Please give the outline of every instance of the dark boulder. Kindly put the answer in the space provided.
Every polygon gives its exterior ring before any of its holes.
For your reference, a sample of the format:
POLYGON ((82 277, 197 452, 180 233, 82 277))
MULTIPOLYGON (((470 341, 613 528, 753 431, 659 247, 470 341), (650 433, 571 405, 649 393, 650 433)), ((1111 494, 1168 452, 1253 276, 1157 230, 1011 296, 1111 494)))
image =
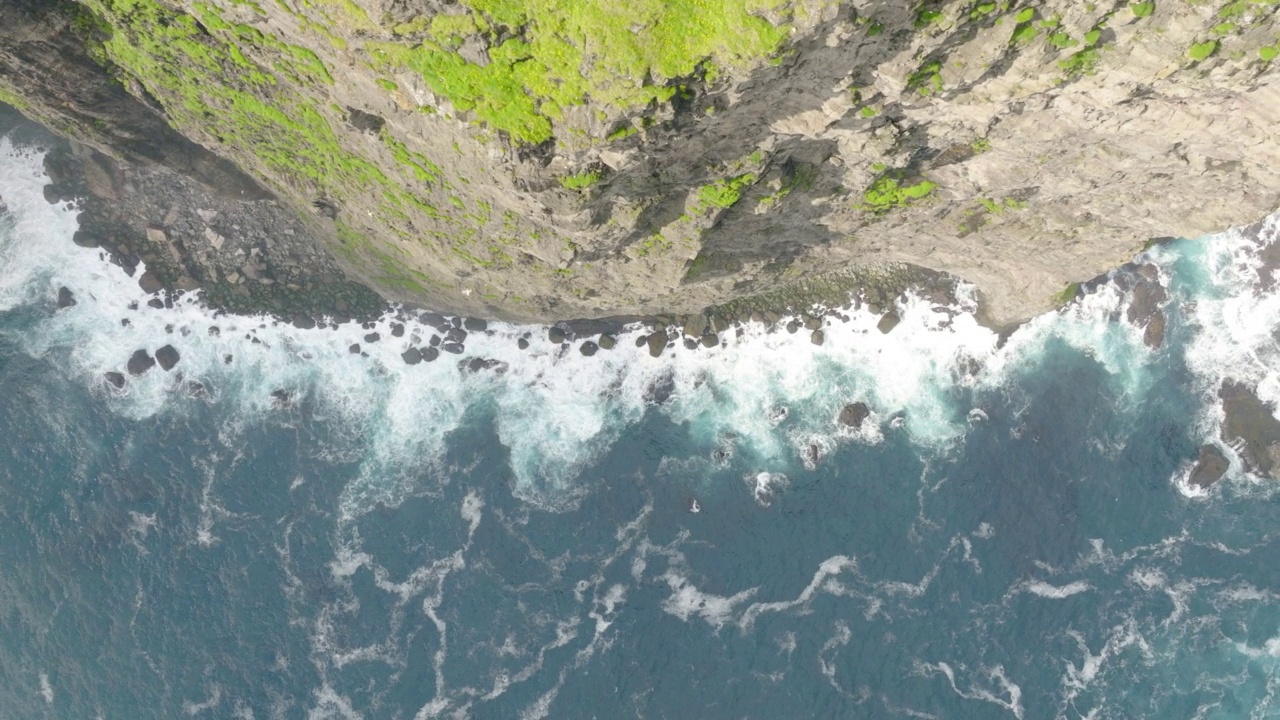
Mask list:
POLYGON ((467 331, 460 328, 453 328, 448 331, 445 336, 445 340, 448 342, 460 344, 464 343, 468 335, 467 331))
POLYGON ((114 371, 110 371, 105 373, 104 377, 107 382, 116 388, 119 389, 123 388, 125 381, 125 377, 122 373, 114 371))
POLYGON ((646 344, 648 339, 648 335, 638 335, 635 339, 634 343, 637 348, 644 347, 646 344))
POLYGON ((408 365, 414 365, 419 364, 423 360, 421 351, 415 347, 410 347, 401 354, 403 361, 408 365))
POLYGON ((807 315, 803 318, 803 324, 806 329, 812 331, 820 329, 823 324, 822 319, 807 315))
POLYGON ((656 331, 646 336, 646 342, 651 356, 656 358, 661 356, 668 343, 667 336, 665 331, 656 331))
POLYGON ((561 328, 553 326, 548 329, 548 341, 554 344, 560 344, 566 341, 567 335, 565 331, 561 328))
POLYGON ((144 292, 149 294, 158 292, 163 289, 163 284, 155 274, 148 270, 143 273, 139 278, 138 284, 144 292))
POLYGON ((423 362, 433 362, 439 357, 440 353, 439 349, 435 347, 428 347, 421 351, 423 362))
POLYGON ((527 350, 529 346, 529 342, 527 338, 522 337, 517 340, 517 345, 520 350, 527 350))
POLYGON ((57 308, 62 309, 76 305, 77 303, 71 290, 64 286, 59 288, 57 299, 57 308))
POLYGON ((378 342, 382 338, 378 332, 372 332, 367 334, 363 338, 365 342, 370 344, 378 342))
POLYGON ((434 313, 426 312, 419 315, 419 321, 423 324, 430 327, 436 328, 445 323, 445 318, 441 315, 434 313))
POLYGON ((691 337, 685 337, 682 342, 684 347, 689 350, 696 350, 699 346, 699 341, 691 337))
POLYGON ((1193 486, 1204 489, 1209 488, 1224 476, 1229 467, 1229 462, 1216 445, 1206 444, 1200 448, 1198 458, 1189 478, 1189 483, 1193 486))
POLYGON ((362 351, 361 345, 358 343, 351 344, 348 349, 349 353, 359 355, 362 351))
POLYGON ((701 343, 703 347, 712 348, 719 345, 719 336, 713 333, 706 333, 701 338, 701 343))
POLYGON ((579 348, 580 353, 584 356, 589 357, 594 356, 600 347, 595 342, 589 341, 585 341, 579 348))
POLYGON ((145 349, 140 349, 133 354, 127 363, 127 370, 131 376, 140 376, 156 365, 156 362, 145 349))
POLYGON ((441 344, 442 340, 440 336, 436 335, 432 335, 428 341, 429 345, 433 347, 437 347, 441 344))
POLYGON ((823 330, 819 329, 816 329, 812 331, 810 338, 814 345, 822 346, 825 341, 825 335, 823 330))
POLYGON ((1165 336, 1166 324, 1166 314, 1162 311, 1156 311, 1151 317, 1144 331, 1143 338, 1145 345, 1153 349, 1159 348, 1162 344, 1165 336))
POLYGON ((459 362, 459 369, 468 372, 474 373, 486 370, 492 370, 500 374, 506 372, 508 365, 504 362, 495 359, 471 358, 470 359, 459 362))
POLYGON ((855 429, 859 429, 864 421, 870 416, 870 411, 868 406, 862 402, 856 402, 844 406, 841 410, 838 417, 838 424, 855 429))
POLYGON ((1225 418, 1222 427, 1222 439, 1237 450, 1247 466, 1257 474, 1275 478, 1280 472, 1280 423, 1273 415, 1270 407, 1257 396, 1254 390, 1239 382, 1226 380, 1219 391, 1225 418))
POLYGON ((155 352, 155 358, 163 371, 169 371, 180 361, 180 355, 176 349, 171 345, 166 345, 155 352))
POLYGON ((186 394, 193 399, 207 399, 209 396, 209 392, 204 384, 196 381, 189 381, 186 385, 186 394))
POLYGON ((487 321, 475 318, 466 318, 463 322, 463 328, 471 332, 482 332, 487 330, 487 321))
POLYGON ((601 334, 598 340, 598 346, 604 350, 612 350, 616 345, 616 339, 614 336, 607 334, 601 334))
POLYGON ((793 334, 797 333, 801 326, 800 322, 794 319, 789 321, 786 325, 786 330, 789 334, 793 334))
POLYGON ((147 302, 148 306, 155 309, 165 309, 165 302, 159 298, 153 298, 147 302))
POLYGON ((306 315, 295 315, 290 323, 296 328, 305 330, 314 329, 317 325, 316 321, 311 317, 306 315))
POLYGON ((458 343, 450 342, 446 342, 440 347, 444 351, 453 354, 462 354, 464 351, 464 346, 458 343))
POLYGON ((900 322, 901 318, 895 310, 890 310, 883 315, 877 324, 877 329, 882 333, 887 334, 893 330, 900 322))
POLYGON ((405 332, 405 326, 401 323, 392 323, 390 332, 393 337, 399 338, 404 336, 405 332))

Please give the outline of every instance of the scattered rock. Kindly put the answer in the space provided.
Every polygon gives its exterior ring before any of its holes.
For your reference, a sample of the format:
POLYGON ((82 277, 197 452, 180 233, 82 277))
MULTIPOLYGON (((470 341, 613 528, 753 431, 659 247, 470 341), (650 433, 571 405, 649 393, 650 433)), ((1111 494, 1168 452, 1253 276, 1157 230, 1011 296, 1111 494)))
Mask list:
POLYGON ((405 326, 401 323, 392 323, 390 331, 391 335, 396 338, 403 337, 405 333, 405 326))
POLYGON ((421 351, 422 359, 425 362, 433 362, 439 357, 440 351, 435 347, 427 347, 421 351))
POLYGON ((825 341, 825 335, 823 330, 819 329, 814 329, 811 334, 811 342, 815 345, 822 346, 825 341))
POLYGON ((701 316, 688 316, 684 321, 682 329, 684 336, 695 338, 702 336, 705 331, 707 326, 707 321, 705 317, 701 316))
POLYGON ((856 402, 844 406, 841 410, 838 417, 838 421, 841 425, 855 429, 859 429, 864 421, 870 416, 870 411, 868 406, 862 402, 856 402))
POLYGON ((278 407, 288 407, 292 402, 292 395, 287 391, 282 389, 279 389, 272 391, 271 396, 274 404, 278 407))
POLYGON ((463 319, 463 328, 468 331, 473 332, 482 332, 487 330, 487 321, 482 319, 470 318, 463 319))
POLYGON ((787 323, 786 330, 789 334, 793 334, 797 333, 801 325, 799 321, 793 319, 787 323))
POLYGON ((527 338, 518 338, 517 345, 520 350, 527 350, 529 346, 529 342, 527 338))
POLYGON ((171 345, 166 345, 155 352, 155 359, 164 371, 169 371, 180 361, 180 355, 176 349, 171 345))
POLYGON ((713 333, 706 333, 701 338, 701 343, 703 347, 710 348, 718 346, 719 342, 719 336, 713 333))
POLYGON ((445 334, 445 341, 460 344, 464 343, 468 335, 467 331, 460 328, 452 328, 445 334))
POLYGON ((493 370, 500 374, 506 372, 508 365, 504 362, 495 359, 471 358, 471 359, 459 362, 459 369, 473 373, 485 370, 493 370))
POLYGON ((358 355, 362 352, 362 348, 360 344, 356 343, 350 345, 348 349, 350 354, 354 354, 358 355))
POLYGON ((442 340, 440 336, 436 335, 432 335, 432 337, 428 340, 428 344, 433 347, 437 347, 441 344, 442 340))
POLYGON ((682 342, 685 348, 689 350, 696 350, 699 346, 699 341, 691 337, 685 337, 682 342))
POLYGON ((648 346, 649 352, 652 357, 656 358, 661 356, 668 343, 667 337, 665 331, 656 331, 646 336, 646 343, 648 346))
POLYGON ((123 388, 125 381, 125 376, 121 373, 114 371, 109 371, 105 373, 104 377, 107 382, 116 388, 119 389, 123 388))
POLYGON ((614 336, 607 334, 601 334, 598 340, 598 346, 602 349, 607 350, 611 350, 615 347, 617 342, 614 336))
POLYGON ((423 359, 421 351, 415 347, 410 347, 401 354, 403 361, 408 365, 415 365, 421 363, 423 359))
POLYGON ((548 329, 548 340, 554 344, 562 344, 567 338, 565 331, 561 328, 553 326, 548 329))
POLYGON ((378 342, 381 338, 380 334, 376 332, 372 332, 367 334, 363 338, 365 342, 370 344, 378 342))
POLYGON ((822 320, 818 318, 807 315, 805 315, 803 319, 803 325, 805 329, 812 331, 817 330, 822 327, 822 320))
POLYGON ((163 283, 150 270, 146 270, 139 278, 138 283, 142 290, 149 294, 156 293, 163 289, 163 283))
POLYGON ((1226 380, 1219 392, 1225 417, 1222 428, 1222 439, 1236 449, 1247 466, 1258 474, 1275 478, 1280 470, 1280 423, 1273 415, 1270 407, 1260 399, 1252 389, 1242 383, 1226 380))
POLYGON ((147 302, 147 306, 156 309, 165 309, 165 303, 162 299, 158 298, 153 298, 147 302))
POLYGON ((445 342, 441 347, 442 350, 453 354, 462 354, 464 351, 464 346, 458 343, 450 342, 445 342))
POLYGON ((877 324, 877 329, 882 333, 887 334, 893 330, 901 321, 901 319, 895 310, 890 310, 883 315, 877 324))
POLYGON ((315 320, 309 316, 305 315, 295 315, 291 323, 294 327, 305 330, 315 328, 317 324, 315 320))
POLYGON ((580 353, 584 356, 590 357, 595 355, 599 348, 599 347, 595 342, 589 341, 585 341, 579 348, 580 353))
POLYGON ((1224 476, 1229 467, 1229 462, 1216 445, 1206 444, 1200 448, 1198 458, 1189 478, 1189 484, 1204 489, 1209 488, 1224 476))
POLYGON ((220 336, 220 326, 210 326, 207 332, 210 337, 216 337, 220 336))
POLYGON ((634 343, 637 348, 644 347, 648 340, 648 335, 638 335, 635 340, 634 343))
POLYGON ((73 294, 67 287, 64 286, 59 288, 57 300, 57 308, 61 309, 73 306, 77 304, 73 294))
POLYGON ((145 349, 140 349, 135 352, 129 360, 126 367, 130 375, 139 376, 148 371, 157 364, 156 362, 145 349))

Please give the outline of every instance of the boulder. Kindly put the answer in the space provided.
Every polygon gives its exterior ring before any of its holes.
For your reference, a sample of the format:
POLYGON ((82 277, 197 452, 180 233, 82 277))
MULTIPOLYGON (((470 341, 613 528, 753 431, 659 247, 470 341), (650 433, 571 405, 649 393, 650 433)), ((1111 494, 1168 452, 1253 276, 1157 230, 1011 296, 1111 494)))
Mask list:
POLYGON ((450 342, 445 342, 441 347, 442 351, 454 354, 462 354, 464 351, 464 346, 458 343, 450 342))
POLYGON ((806 329, 812 331, 820 329, 823 324, 822 320, 813 316, 805 315, 803 318, 803 324, 806 329))
POLYGON ((797 320, 793 319, 788 322, 786 326, 786 330, 789 334, 793 334, 797 333, 801 326, 801 323, 797 320))
POLYGON ((403 361, 408 365, 415 365, 421 363, 423 359, 421 351, 415 347, 410 347, 401 354, 403 361))
POLYGON ((156 293, 163 289, 163 284, 156 275, 147 269, 139 278, 138 283, 142 290, 149 294, 156 293))
POLYGON ((520 337, 517 342, 518 349, 523 350, 527 350, 529 346, 529 342, 527 338, 520 337))
POLYGON ((699 341, 691 337, 685 337, 682 342, 684 347, 689 350, 696 350, 699 346, 699 341))
POLYGON ((351 344, 348 349, 349 353, 359 355, 362 351, 361 345, 358 343, 351 344))
POLYGON ((451 328, 445 335, 445 341, 458 344, 464 343, 468 335, 467 331, 461 328, 451 328))
POLYGON ((810 338, 814 345, 822 346, 825 341, 825 335, 823 330, 819 329, 816 329, 812 331, 810 338))
POLYGON ((473 332, 482 332, 487 330, 487 321, 475 318, 466 318, 463 322, 463 328, 468 331, 473 332))
POLYGON ((433 362, 439 357, 440 351, 435 347, 427 347, 421 351, 422 359, 425 362, 433 362))
POLYGON ((665 331, 655 331, 647 336, 645 341, 648 346, 649 353, 652 357, 656 358, 661 356, 668 343, 667 337, 665 331))
POLYGON ((73 306, 77 304, 73 294, 66 286, 59 288, 57 299, 57 308, 61 309, 73 306))
POLYGON ((1219 391, 1225 418, 1222 427, 1222 439, 1237 450, 1247 466, 1257 474, 1274 478, 1280 476, 1280 421, 1276 420, 1270 407, 1257 396, 1254 390, 1242 383, 1226 380, 1219 391))
POLYGON ((378 342, 382 338, 378 332, 372 332, 367 334, 363 338, 365 342, 370 344, 378 342))
POLYGON ((176 349, 171 345, 166 345, 155 352, 155 359, 164 371, 169 371, 180 361, 180 355, 176 349))
POLYGON ((306 315, 297 315, 293 317, 291 324, 296 328, 305 330, 314 329, 317 325, 316 321, 311 317, 306 315))
POLYGON ((486 370, 493 370, 500 374, 506 371, 508 367, 506 363, 495 359, 475 358, 470 359, 459 362, 459 369, 468 372, 474 373, 486 370))
POLYGON ((133 354, 127 363, 126 369, 130 375, 139 376, 148 371, 157 364, 156 362, 145 349, 140 349, 133 354))
POLYGON ((682 330, 684 335, 695 338, 699 337, 704 333, 707 326, 707 322, 706 318, 700 315, 695 316, 691 315, 686 317, 683 322, 682 330))
POLYGON ((864 421, 869 417, 870 413, 869 407, 864 402, 858 402, 845 405, 841 410, 837 419, 839 424, 848 427, 855 429, 859 429, 864 421))
POLYGON ((706 333, 701 338, 701 343, 703 347, 710 348, 718 346, 719 342, 719 336, 713 333, 706 333))
POLYGON ((599 347, 604 350, 611 350, 615 347, 617 342, 614 336, 607 334, 601 334, 597 342, 599 347))
POLYGON ((644 347, 648 340, 648 335, 638 335, 635 339, 634 343, 636 348, 644 347))
POLYGON ((567 339, 567 335, 563 329, 558 327, 553 326, 548 329, 548 341, 554 344, 561 344, 567 339))
POLYGON ((883 315, 877 324, 877 329, 884 334, 888 334, 900 323, 901 319, 895 310, 890 310, 883 315))
POLYGON ((1229 462, 1216 445, 1206 444, 1200 448, 1198 458, 1189 478, 1189 483, 1193 486, 1204 489, 1209 488, 1224 476, 1229 466, 1229 462))
POLYGON ((104 374, 104 380, 116 388, 119 389, 123 388, 125 381, 125 377, 122 373, 114 371, 109 371, 104 374))
POLYGON ((436 335, 432 335, 428 341, 429 345, 433 347, 437 347, 441 344, 442 340, 440 336, 436 335))
POLYGON ((1151 317, 1144 331, 1143 336, 1144 344, 1150 348, 1155 349, 1159 348, 1162 344, 1165 336, 1166 324, 1166 314, 1162 311, 1156 311, 1151 317))
POLYGON ((393 337, 399 338, 404 336, 405 332, 405 326, 401 323, 392 323, 390 332, 393 337))
POLYGON ((584 356, 589 357, 594 356, 600 347, 595 342, 589 341, 585 341, 579 348, 580 353, 584 356))
POLYGON ((193 399, 207 399, 209 396, 208 390, 204 384, 196 381, 189 381, 186 385, 186 394, 193 399))

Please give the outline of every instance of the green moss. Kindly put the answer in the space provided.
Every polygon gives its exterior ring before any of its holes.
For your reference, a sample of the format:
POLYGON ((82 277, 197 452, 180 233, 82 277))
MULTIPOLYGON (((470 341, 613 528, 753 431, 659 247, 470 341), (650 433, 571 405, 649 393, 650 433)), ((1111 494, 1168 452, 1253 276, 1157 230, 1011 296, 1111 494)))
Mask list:
POLYGON ((705 209, 711 207, 726 209, 737 203, 745 191, 759 179, 755 173, 745 173, 729 178, 723 179, 701 187, 698 192, 699 204, 699 209, 705 209))
POLYGON ((0 84, 0 103, 6 104, 21 111, 27 109, 28 105, 24 99, 11 90, 0 84))
POLYGON ((971 147, 976 154, 981 154, 990 150, 991 148, 991 144, 989 140, 985 138, 980 138, 971 142, 971 147))
POLYGON ((1263 46, 1258 48, 1258 56, 1265 62, 1270 62, 1280 55, 1280 47, 1274 46, 1263 46))
POLYGON ((1075 39, 1071 38, 1069 34, 1059 31, 1048 36, 1047 41, 1049 44, 1060 50, 1080 44, 1075 39))
POLYGON ((1035 8, 1025 8, 1019 12, 1015 17, 1015 23, 1020 24, 1029 23, 1034 19, 1036 11, 1035 8))
POLYGON ((399 88, 398 84, 391 80, 383 78, 378 78, 375 82, 386 91, 391 92, 396 92, 399 88))
POLYGON ((923 65, 907 77, 907 88, 917 90, 924 95, 928 95, 932 92, 940 91, 942 87, 940 72, 942 67, 941 61, 932 61, 923 65))
POLYGON ((1053 304, 1060 306, 1065 305, 1073 300, 1078 294, 1080 290, 1080 283, 1076 282, 1071 282, 1060 292, 1052 297, 1053 304))
POLYGON ((389 68, 407 68, 420 73, 427 84, 461 111, 472 112, 480 121, 524 143, 536 144, 549 139, 561 109, 586 103, 588 95, 596 103, 623 110, 670 99, 672 90, 665 86, 682 77, 715 75, 722 69, 743 67, 775 52, 786 36, 785 28, 776 27, 757 14, 778 4, 778 0, 635 0, 624 4, 568 3, 555 0, 463 0, 467 15, 437 16, 430 37, 414 48, 397 43, 368 43, 377 64, 389 68), (490 38, 489 64, 482 67, 466 60, 453 50, 465 37, 479 32, 490 38), (496 44, 497 27, 519 28, 523 31, 496 44))
POLYGON ((937 188, 937 184, 922 178, 910 178, 910 183, 905 170, 888 171, 880 177, 864 192, 862 210, 877 216, 885 215, 892 210, 905 207, 929 196, 937 188))
POLYGON ((1058 63, 1060 68, 1063 69, 1068 78, 1074 78, 1083 75, 1093 75, 1096 71, 1096 67, 1100 60, 1099 49, 1090 47, 1075 53, 1058 63))
POLYGON ((584 190, 593 186, 599 182, 602 178, 602 173, 597 170, 588 170, 582 172, 560 178, 561 185, 567 189, 574 190, 584 190))
POLYGON ((1204 60, 1211 56, 1216 52, 1218 45, 1217 40, 1210 40, 1202 43, 1193 44, 1188 51, 1188 57, 1194 61, 1199 62, 1204 60))
POLYGON ((859 111, 859 115, 864 118, 872 118, 878 115, 878 111, 874 107, 870 106, 863 106, 859 111))
POLYGON ((1149 2, 1139 2, 1130 4, 1130 9, 1136 18, 1144 18, 1150 16, 1154 10, 1154 2, 1147 1, 1149 2))

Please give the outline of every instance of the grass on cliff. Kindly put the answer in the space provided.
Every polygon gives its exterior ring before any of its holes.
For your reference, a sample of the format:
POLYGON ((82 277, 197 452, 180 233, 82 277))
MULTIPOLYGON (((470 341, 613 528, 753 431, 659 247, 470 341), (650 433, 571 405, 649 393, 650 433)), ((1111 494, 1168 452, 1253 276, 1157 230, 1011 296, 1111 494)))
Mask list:
POLYGON ((880 177, 864 192, 862 210, 876 216, 882 216, 895 209, 902 208, 929 197, 937 187, 937 183, 921 178, 913 178, 914 182, 909 182, 903 171, 890 171, 880 177))
POLYGON ((426 24, 427 38, 414 47, 400 42, 369 42, 376 63, 387 69, 407 68, 420 74, 433 91, 449 99, 458 110, 473 112, 478 119, 523 143, 538 144, 553 136, 553 123, 562 117, 563 109, 588 102, 628 109, 671 98, 673 81, 699 74, 704 67, 732 68, 745 66, 777 51, 787 34, 786 27, 776 27, 760 15, 780 4, 780 0, 634 0, 624 3, 587 0, 569 3, 558 0, 462 0, 468 15, 438 15, 426 24), (470 38, 479 36, 488 47, 489 64, 482 66, 464 59, 456 50, 470 38), (489 42, 500 35, 502 43, 489 42))

